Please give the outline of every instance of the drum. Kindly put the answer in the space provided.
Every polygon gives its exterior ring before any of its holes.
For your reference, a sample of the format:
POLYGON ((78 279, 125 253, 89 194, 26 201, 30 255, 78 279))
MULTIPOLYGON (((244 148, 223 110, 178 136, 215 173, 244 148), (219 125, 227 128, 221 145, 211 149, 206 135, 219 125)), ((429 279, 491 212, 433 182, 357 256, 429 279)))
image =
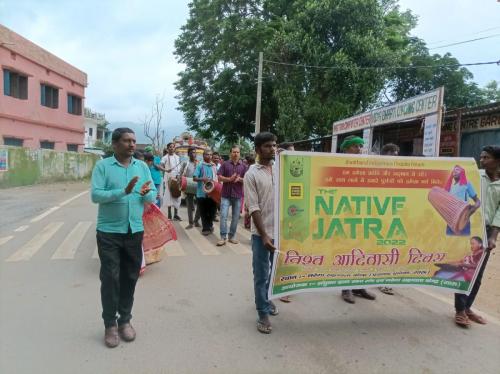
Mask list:
POLYGON ((218 204, 220 204, 221 199, 222 183, 219 183, 215 181, 209 181, 204 183, 203 187, 203 191, 213 200, 218 204))
POLYGON ((170 193, 172 197, 173 198, 177 198, 181 196, 181 186, 178 179, 176 178, 170 178, 168 182, 169 186, 170 193))
POLYGON ((438 187, 433 187, 428 194, 428 199, 431 204, 444 220, 455 234, 459 234, 466 226, 469 221, 470 215, 470 205, 466 202, 459 199, 442 188, 438 187))
POLYGON ((196 194, 197 186, 197 182, 194 181, 192 177, 185 177, 183 176, 181 180, 181 191, 185 192, 187 194, 196 194))

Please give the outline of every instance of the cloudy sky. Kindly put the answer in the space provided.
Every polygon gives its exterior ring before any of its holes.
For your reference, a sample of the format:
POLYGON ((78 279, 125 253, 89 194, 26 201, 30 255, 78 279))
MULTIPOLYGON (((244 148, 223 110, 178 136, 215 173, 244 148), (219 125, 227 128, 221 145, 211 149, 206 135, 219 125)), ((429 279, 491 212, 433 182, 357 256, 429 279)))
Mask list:
MULTIPOLYGON (((175 109, 177 105, 173 83, 182 68, 173 57, 174 41, 188 16, 188 0, 85 0, 0 0, 0 23, 27 38, 87 73, 89 82, 86 92, 86 105, 96 111, 104 113, 111 122, 131 121, 138 122, 149 112, 156 95, 165 94, 164 124, 170 138, 184 129, 182 114, 175 109)), ((437 53, 452 52, 462 63, 500 60, 500 3, 495 0, 400 0, 402 9, 411 9, 419 18, 419 25, 413 33, 428 42, 430 47, 434 47, 475 38, 499 34, 495 37, 476 42, 432 50, 437 53)), ((470 68, 478 84, 483 85, 493 79, 500 80, 500 66, 470 68)))

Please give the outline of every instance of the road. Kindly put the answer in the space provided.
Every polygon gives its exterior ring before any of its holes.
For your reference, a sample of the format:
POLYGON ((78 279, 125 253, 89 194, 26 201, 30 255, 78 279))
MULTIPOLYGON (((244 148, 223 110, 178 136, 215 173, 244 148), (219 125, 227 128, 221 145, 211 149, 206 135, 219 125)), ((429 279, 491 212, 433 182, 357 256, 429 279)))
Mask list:
POLYGON ((500 322, 492 316, 487 326, 474 325, 466 331, 453 325, 452 295, 412 289, 398 289, 394 297, 378 293, 376 302, 358 299, 354 306, 341 301, 339 292, 302 294, 294 296, 291 304, 279 303, 280 315, 272 318, 274 329, 270 336, 256 332, 249 233, 239 228, 240 245, 215 248, 216 236, 204 237, 196 230, 184 230, 185 222, 175 223, 179 240, 168 245, 166 259, 149 267, 137 286, 133 323, 138 333, 137 340, 110 350, 103 346, 98 276, 99 262, 95 254, 95 230, 96 208, 90 201, 87 183, 73 183, 0 190, 2 213, 0 227, 0 373, 324 373, 500 373, 500 322))

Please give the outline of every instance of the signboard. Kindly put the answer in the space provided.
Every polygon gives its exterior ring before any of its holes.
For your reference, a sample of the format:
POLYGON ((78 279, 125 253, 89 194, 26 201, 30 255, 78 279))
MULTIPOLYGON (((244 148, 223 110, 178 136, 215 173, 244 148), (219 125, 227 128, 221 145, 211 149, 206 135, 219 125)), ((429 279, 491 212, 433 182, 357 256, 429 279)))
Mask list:
POLYGON ((8 171, 8 149, 0 149, 0 172, 4 171, 8 171))
POLYGON ((430 114, 437 113, 442 105, 443 95, 443 87, 437 89, 391 105, 369 111, 359 115, 335 122, 333 125, 333 135, 345 133, 389 123, 398 122, 424 116, 430 114))
POLYGON ((484 256, 482 247, 472 242, 485 238, 483 212, 472 207, 476 203, 470 197, 475 195, 481 200, 480 176, 474 158, 439 158, 375 156, 298 152, 283 152, 276 163, 279 170, 279 181, 276 185, 275 211, 276 215, 275 242, 279 250, 275 251, 269 297, 273 298, 306 291, 363 288, 381 286, 430 286, 460 293, 469 293, 484 256))
POLYGON ((424 130, 423 145, 423 155, 429 157, 435 156, 439 156, 439 141, 440 137, 438 135, 438 116, 435 114, 425 118, 424 130))

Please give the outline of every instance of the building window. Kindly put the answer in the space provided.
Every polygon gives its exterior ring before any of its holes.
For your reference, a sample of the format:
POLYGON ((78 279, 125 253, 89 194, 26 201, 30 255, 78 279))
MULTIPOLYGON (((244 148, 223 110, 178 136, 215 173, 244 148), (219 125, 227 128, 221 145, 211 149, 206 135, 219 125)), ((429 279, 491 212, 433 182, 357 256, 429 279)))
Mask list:
POLYGON ((55 143, 50 141, 40 141, 40 147, 44 149, 54 149, 54 147, 55 143))
POLYGON ((22 147, 23 145, 23 139, 11 137, 3 137, 4 141, 4 145, 9 146, 13 146, 22 147))
POLYGON ((9 96, 20 99, 26 100, 28 96, 27 93, 28 89, 27 85, 28 77, 19 73, 5 69, 3 70, 4 86, 4 95, 9 96))
POLYGON ((57 88, 43 84, 41 84, 41 105, 44 106, 52 108, 58 108, 58 92, 59 92, 58 88, 57 88))
POLYGON ((89 128, 89 136, 93 136, 93 128, 89 128))
POLYGON ((67 150, 71 152, 78 152, 78 144, 67 144, 67 150))
POLYGON ((81 115, 82 113, 82 100, 80 97, 69 94, 68 95, 68 113, 76 115, 81 115))

